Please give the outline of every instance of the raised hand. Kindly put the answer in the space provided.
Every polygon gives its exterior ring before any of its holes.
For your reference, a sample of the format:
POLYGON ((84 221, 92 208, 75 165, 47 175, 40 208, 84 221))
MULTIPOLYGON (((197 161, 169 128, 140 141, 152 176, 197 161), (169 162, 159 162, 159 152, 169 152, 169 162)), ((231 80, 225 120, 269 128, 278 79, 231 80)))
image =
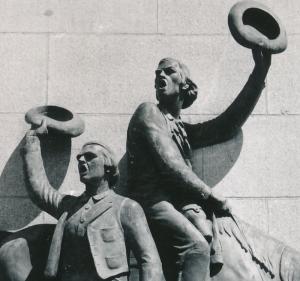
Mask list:
POLYGON ((212 190, 209 200, 209 204, 210 203, 212 208, 214 211, 223 213, 227 214, 231 214, 231 209, 232 209, 227 199, 220 195, 215 191, 212 190))
POLYGON ((47 135, 48 133, 47 125, 46 120, 47 119, 43 119, 40 125, 41 126, 38 126, 32 125, 32 127, 30 131, 34 131, 34 134, 38 136, 47 135))
POLYGON ((266 76, 270 67, 271 63, 271 53, 263 50, 259 48, 254 48, 256 49, 252 49, 252 53, 255 64, 255 68, 259 71, 260 74, 266 76))

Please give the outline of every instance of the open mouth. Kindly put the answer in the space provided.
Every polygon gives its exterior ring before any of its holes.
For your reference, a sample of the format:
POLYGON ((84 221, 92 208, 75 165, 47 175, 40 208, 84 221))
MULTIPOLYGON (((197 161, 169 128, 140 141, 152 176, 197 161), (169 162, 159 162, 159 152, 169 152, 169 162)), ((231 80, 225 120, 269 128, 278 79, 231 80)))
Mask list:
POLYGON ((158 89, 162 89, 166 87, 167 85, 167 81, 164 79, 160 79, 158 80, 157 81, 157 87, 158 89))
POLYGON ((79 172, 81 175, 86 173, 87 171, 87 167, 84 165, 79 165, 78 170, 79 168, 79 172))

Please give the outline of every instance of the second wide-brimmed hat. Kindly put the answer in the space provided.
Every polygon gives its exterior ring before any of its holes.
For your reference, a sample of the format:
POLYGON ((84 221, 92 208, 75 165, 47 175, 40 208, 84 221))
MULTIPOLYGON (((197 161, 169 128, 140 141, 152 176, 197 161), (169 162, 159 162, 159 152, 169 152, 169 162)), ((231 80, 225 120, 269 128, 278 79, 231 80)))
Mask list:
POLYGON ((287 46, 287 38, 285 29, 280 20, 267 6, 255 1, 242 1, 235 4, 231 9, 228 16, 228 24, 232 35, 237 42, 243 46, 249 48, 254 48, 259 47, 274 54, 283 52, 287 46))
POLYGON ((43 119, 46 119, 46 122, 48 130, 53 132, 72 137, 80 136, 84 132, 85 126, 83 120, 76 114, 62 107, 51 105, 46 106, 35 107, 31 109, 25 114, 25 118, 26 122, 36 126, 40 126, 43 119))

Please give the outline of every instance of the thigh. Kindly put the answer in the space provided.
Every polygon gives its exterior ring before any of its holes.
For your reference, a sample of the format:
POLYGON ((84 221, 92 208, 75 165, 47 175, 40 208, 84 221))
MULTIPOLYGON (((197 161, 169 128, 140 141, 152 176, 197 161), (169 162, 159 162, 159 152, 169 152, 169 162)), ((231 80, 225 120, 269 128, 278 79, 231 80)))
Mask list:
POLYGON ((203 236, 195 226, 181 213, 175 209, 173 205, 169 202, 165 201, 160 202, 155 204, 146 210, 147 215, 151 229, 155 234, 155 236, 158 236, 165 241, 163 242, 169 244, 179 251, 183 251, 191 247, 197 243, 206 242, 203 236))

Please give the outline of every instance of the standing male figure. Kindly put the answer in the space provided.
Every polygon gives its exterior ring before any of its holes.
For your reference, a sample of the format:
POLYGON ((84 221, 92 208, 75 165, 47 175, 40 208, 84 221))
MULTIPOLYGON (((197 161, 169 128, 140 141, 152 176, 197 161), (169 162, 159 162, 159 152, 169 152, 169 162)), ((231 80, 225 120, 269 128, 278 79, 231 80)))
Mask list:
POLYGON ((140 267, 140 281, 160 281, 162 277, 161 265, 159 257, 142 209, 138 203, 128 198, 116 194, 113 190, 119 176, 118 168, 113 153, 107 146, 97 142, 89 142, 84 145, 77 157, 80 181, 85 184, 85 192, 79 197, 63 194, 55 190, 48 181, 45 172, 41 155, 39 135, 45 135, 47 130, 45 122, 36 130, 31 130, 27 132, 24 157, 26 175, 28 183, 28 192, 33 201, 42 209, 59 220, 58 225, 65 224, 65 227, 54 232, 47 268, 47 274, 56 275, 55 264, 59 264, 57 279, 64 281, 98 281, 102 280, 119 281, 128 280, 129 267, 127 254, 129 249, 133 250, 140 267), (63 233, 63 238, 60 252, 51 252, 51 248, 60 249, 59 240, 63 233), (66 222, 60 221, 66 216, 66 222), (59 263, 55 259, 60 256, 59 263))
POLYGON ((176 268, 170 268, 167 259, 161 251, 161 256, 165 273, 167 280, 198 281, 206 280, 208 272, 210 256, 210 249, 208 243, 210 239, 203 217, 204 212, 201 207, 217 212, 229 212, 227 201, 209 188, 193 171, 190 161, 191 149, 211 145, 225 141, 233 137, 246 120, 252 111, 261 93, 271 61, 271 55, 258 50, 253 50, 253 56, 255 63, 254 69, 243 89, 235 100, 226 111, 216 118, 200 124, 188 124, 182 122, 180 116, 181 110, 191 105, 197 96, 197 87, 191 80, 187 67, 176 59, 166 58, 161 60, 156 71, 155 85, 158 104, 144 103, 137 108, 129 124, 127 136, 128 178, 128 185, 132 197, 142 204, 151 229, 154 235, 159 234, 159 238, 155 240, 160 251, 160 242, 169 246, 174 253, 176 268))

